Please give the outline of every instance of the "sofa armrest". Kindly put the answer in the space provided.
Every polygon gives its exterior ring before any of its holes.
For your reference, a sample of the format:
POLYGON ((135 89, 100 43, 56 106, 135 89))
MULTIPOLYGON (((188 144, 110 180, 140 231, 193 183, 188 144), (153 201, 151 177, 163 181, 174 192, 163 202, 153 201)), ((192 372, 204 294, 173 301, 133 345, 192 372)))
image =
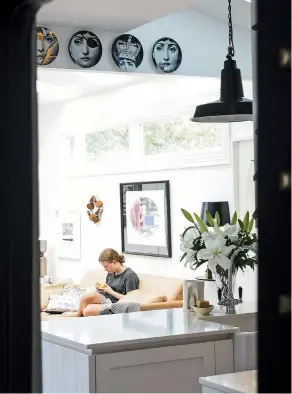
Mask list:
POLYGON ((165 302, 153 303, 149 303, 141 304, 141 311, 145 311, 156 310, 165 309, 182 308, 183 306, 183 301, 167 301, 165 302))

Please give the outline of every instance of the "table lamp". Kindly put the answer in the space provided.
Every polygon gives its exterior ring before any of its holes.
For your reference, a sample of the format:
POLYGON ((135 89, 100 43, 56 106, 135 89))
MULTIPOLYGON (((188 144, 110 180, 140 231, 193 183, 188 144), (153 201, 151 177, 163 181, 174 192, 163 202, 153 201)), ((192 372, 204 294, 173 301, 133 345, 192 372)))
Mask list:
POLYGON ((202 203, 201 214, 201 218, 208 226, 210 225, 207 220, 206 216, 206 212, 207 210, 214 219, 216 212, 218 212, 220 216, 220 226, 224 226, 226 224, 230 224, 230 216, 229 205, 228 201, 220 201, 218 202, 204 202, 202 203))

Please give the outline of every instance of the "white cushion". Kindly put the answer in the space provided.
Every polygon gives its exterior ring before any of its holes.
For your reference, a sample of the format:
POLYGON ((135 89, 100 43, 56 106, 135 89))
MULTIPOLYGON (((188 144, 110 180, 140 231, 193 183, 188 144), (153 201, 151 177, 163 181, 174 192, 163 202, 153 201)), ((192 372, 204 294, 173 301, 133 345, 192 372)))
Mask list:
POLYGON ((43 311, 47 312, 61 312, 59 313, 68 312, 76 312, 78 309, 80 301, 80 297, 78 296, 76 297, 68 295, 51 295, 49 299, 48 307, 43 311))

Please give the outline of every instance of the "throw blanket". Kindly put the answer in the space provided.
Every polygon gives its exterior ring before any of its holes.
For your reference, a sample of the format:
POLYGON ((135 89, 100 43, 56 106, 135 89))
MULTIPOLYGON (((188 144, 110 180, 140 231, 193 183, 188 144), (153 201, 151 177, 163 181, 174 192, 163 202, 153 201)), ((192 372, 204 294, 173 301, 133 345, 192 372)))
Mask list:
POLYGON ((116 303, 112 304, 108 307, 100 311, 100 315, 105 315, 116 314, 125 313, 138 312, 142 309, 141 308, 139 303, 130 302, 132 303, 116 303))

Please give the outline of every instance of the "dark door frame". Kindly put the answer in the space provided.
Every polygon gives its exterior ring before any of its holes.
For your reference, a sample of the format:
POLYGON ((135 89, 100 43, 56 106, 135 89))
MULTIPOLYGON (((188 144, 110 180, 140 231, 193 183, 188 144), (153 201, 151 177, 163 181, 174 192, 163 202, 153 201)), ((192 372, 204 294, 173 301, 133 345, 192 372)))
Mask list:
POLYGON ((1 244, 1 274, 2 286, 0 335, 2 342, 1 350, 4 367, 1 371, 1 392, 42 392, 41 379, 39 275, 38 222, 38 145, 36 79, 36 54, 35 16, 40 5, 39 1, 8 0, 0 15, 0 28, 3 46, 2 59, 0 63, 1 77, 1 136, 0 149, 2 186, 0 195, 3 214, 1 244))

